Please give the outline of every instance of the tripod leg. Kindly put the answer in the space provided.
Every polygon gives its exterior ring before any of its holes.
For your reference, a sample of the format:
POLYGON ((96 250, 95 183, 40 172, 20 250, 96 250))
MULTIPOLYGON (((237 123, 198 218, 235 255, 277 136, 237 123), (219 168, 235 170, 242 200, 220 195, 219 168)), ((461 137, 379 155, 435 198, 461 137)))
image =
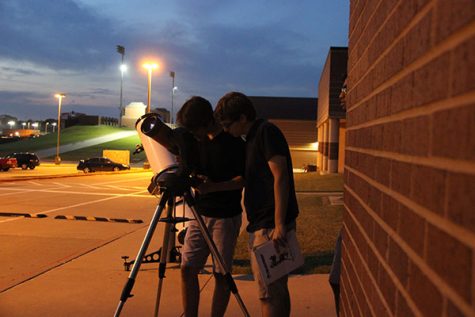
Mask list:
POLYGON ((130 294, 135 283, 135 279, 137 275, 145 253, 150 243, 152 237, 160 218, 161 213, 164 208, 169 196, 169 194, 165 191, 162 195, 161 199, 155 211, 144 239, 137 255, 132 269, 129 275, 128 280, 125 285, 122 292, 119 303, 115 312, 114 316, 117 317, 119 316, 124 305, 127 299, 132 296, 130 294))
MULTIPOLYGON (((159 309, 163 279, 165 277, 165 273, 168 255, 169 251, 170 237, 173 233, 171 230, 173 225, 169 222, 165 222, 164 234, 163 239, 159 267, 158 273, 159 277, 157 291, 156 301, 155 305, 154 316, 157 317, 159 309)), ((174 207, 174 202, 175 198, 173 196, 168 199, 167 213, 166 217, 171 219, 174 207)))
POLYGON ((211 237, 210 233, 209 233, 203 220, 194 207, 194 199, 189 191, 184 192, 184 198, 186 202, 189 206, 200 228, 200 230, 215 260, 220 268, 222 272, 225 272, 224 277, 229 288, 235 297, 240 307, 243 312, 244 316, 250 316, 248 311, 238 292, 238 290, 230 272, 227 269, 224 263, 223 259, 211 237))

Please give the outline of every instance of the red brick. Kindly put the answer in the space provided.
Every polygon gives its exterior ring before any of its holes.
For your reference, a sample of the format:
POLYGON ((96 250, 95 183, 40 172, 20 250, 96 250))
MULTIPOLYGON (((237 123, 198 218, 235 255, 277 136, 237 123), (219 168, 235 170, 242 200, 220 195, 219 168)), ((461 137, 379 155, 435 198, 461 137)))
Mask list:
POLYGON ((391 183, 390 187, 394 190, 405 196, 409 197, 411 192, 411 180, 413 172, 412 166, 408 163, 395 161, 393 160, 391 163, 391 183))
POLYGON ((414 86, 412 87, 414 91, 413 101, 415 106, 423 105, 432 102, 448 98, 449 92, 449 77, 446 71, 440 71, 443 70, 449 70, 450 58, 449 52, 436 58, 414 72, 414 86))
POLYGON ((375 221, 374 225, 374 229, 372 237, 372 240, 375 246, 382 258, 387 259, 388 251, 388 235, 375 221))
POLYGON ((411 269, 409 281, 409 286, 408 290, 414 302, 421 312, 423 316, 439 317, 442 316, 442 305, 443 299, 441 293, 424 272, 419 269, 416 265, 412 264, 410 266, 411 269))
MULTIPOLYGON (((410 73, 404 77, 392 86, 391 93, 391 113, 394 114, 398 113, 404 110, 412 107, 414 103, 414 91, 415 87, 414 78, 414 74, 410 73)), ((427 79, 424 80, 427 82, 427 79)))
POLYGON ((411 197, 415 202, 428 209, 442 216, 444 213, 445 191, 447 172, 443 170, 419 165, 414 165, 412 168, 412 186, 411 197))
POLYGON ((390 160, 385 158, 379 157, 375 157, 374 168, 374 174, 373 178, 378 182, 383 185, 389 187, 389 181, 391 162, 390 160))
POLYGON ((388 88, 376 95, 376 103, 377 107, 376 112, 376 118, 379 118, 384 117, 390 114, 391 112, 391 88, 388 88))
POLYGON ((384 125, 380 124, 375 126, 371 127, 371 139, 370 148, 373 149, 379 150, 383 148, 383 147, 384 125))
POLYGON ((475 177, 472 175, 453 173, 448 174, 448 202, 447 213, 450 220, 467 229, 475 233, 475 214, 474 210, 475 202, 475 177))
POLYGON ((395 200, 391 197, 383 193, 382 198, 382 219, 396 232, 399 224, 399 213, 400 203, 395 200))
POLYGON ((386 270, 381 266, 379 270, 379 272, 378 285, 384 297, 385 301, 393 314, 395 313, 396 307, 396 290, 397 290, 396 286, 394 282, 386 270))
POLYGON ((446 317, 464 317, 467 315, 460 311, 459 308, 451 301, 449 299, 447 304, 446 311, 446 317))
POLYGON ((433 137, 432 154, 435 156, 449 157, 454 159, 475 160, 475 104, 471 104, 467 106, 454 108, 437 112, 433 116, 433 122, 432 131, 433 137))
POLYGON ((438 43, 475 19, 475 2, 472 0, 438 0, 436 4, 436 40, 438 43))
POLYGON ((384 151, 400 153, 401 152, 402 144, 402 121, 396 121, 392 122, 384 124, 383 147, 384 151))
POLYGON ((393 239, 389 238, 388 253, 388 263, 391 269, 398 279, 403 286, 407 286, 408 280, 409 262, 407 254, 400 247, 393 239))
POLYGON ((372 210, 378 214, 382 213, 381 212, 381 191, 378 189, 374 187, 372 187, 370 188, 369 199, 367 203, 372 210))
POLYGON ((404 45, 404 60, 403 64, 407 66, 425 53, 430 49, 432 45, 431 38, 431 27, 432 13, 430 10, 429 13, 424 16, 421 21, 416 24, 403 39, 404 45))
POLYGON ((409 306, 406 299, 403 296, 400 292, 397 292, 396 297, 396 311, 395 316, 398 317, 411 317, 415 316, 414 312, 412 310, 409 306))
POLYGON ((424 247, 425 227, 426 221, 404 205, 400 205, 400 220, 399 224, 398 233, 409 246, 418 254, 422 256, 424 252, 424 247))
POLYGON ((472 284, 472 268, 473 264, 472 259, 473 254, 472 249, 445 232, 429 224, 428 231, 428 237, 427 256, 427 263, 438 273, 440 277, 468 302, 470 302, 472 297, 471 288, 472 284))
POLYGON ((382 61, 384 67, 384 71, 381 83, 387 80, 393 76, 400 71, 403 67, 404 63, 404 58, 403 60, 404 54, 403 52, 404 48, 404 44, 402 40, 399 40, 391 49, 385 56, 382 61))
POLYGON ((474 78, 475 68, 475 37, 472 37, 471 39, 463 43, 454 49, 453 53, 452 62, 452 94, 456 95, 464 93, 475 90, 475 82, 474 78))
POLYGON ((402 153, 418 156, 428 156, 429 152, 430 144, 430 117, 426 116, 421 116, 413 118, 407 119, 402 122, 403 126, 402 129, 403 133, 402 138, 402 153))

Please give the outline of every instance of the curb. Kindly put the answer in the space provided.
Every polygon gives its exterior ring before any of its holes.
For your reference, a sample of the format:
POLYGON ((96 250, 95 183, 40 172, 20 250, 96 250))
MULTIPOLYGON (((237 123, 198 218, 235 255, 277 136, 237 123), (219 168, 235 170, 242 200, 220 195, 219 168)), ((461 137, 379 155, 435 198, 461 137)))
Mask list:
POLYGON ((0 179, 0 183, 7 182, 12 182, 32 180, 45 179, 53 179, 58 178, 77 177, 87 176, 104 175, 109 175, 121 173, 123 174, 134 173, 143 173, 152 171, 150 170, 128 170, 130 171, 110 172, 97 172, 87 173, 79 172, 76 174, 72 174, 70 173, 66 174, 46 175, 24 176, 25 177, 19 176, 18 178, 14 178, 0 179))

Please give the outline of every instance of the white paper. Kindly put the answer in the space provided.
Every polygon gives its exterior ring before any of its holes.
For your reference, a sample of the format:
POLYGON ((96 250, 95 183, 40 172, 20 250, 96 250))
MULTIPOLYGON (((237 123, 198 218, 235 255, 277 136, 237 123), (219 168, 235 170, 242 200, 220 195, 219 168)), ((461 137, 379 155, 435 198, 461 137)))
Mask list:
POLYGON ((273 240, 268 241, 263 244, 258 246, 253 250, 259 267, 260 273, 267 286, 268 285, 283 276, 291 272, 302 265, 304 264, 304 259, 301 253, 296 237, 295 230, 288 232, 286 237, 287 239, 288 247, 284 249, 279 247, 279 253, 275 248, 273 240))

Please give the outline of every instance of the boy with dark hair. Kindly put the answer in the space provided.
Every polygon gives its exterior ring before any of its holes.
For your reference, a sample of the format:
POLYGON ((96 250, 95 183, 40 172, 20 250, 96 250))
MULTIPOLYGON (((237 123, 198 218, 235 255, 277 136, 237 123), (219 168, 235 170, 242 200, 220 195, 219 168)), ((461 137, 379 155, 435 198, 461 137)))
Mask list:
MULTIPOLYGON (((196 173, 202 178, 203 183, 196 187, 195 197, 196 203, 195 207, 202 217, 211 236, 220 254, 223 258, 227 271, 231 272, 234 248, 240 231, 242 210, 241 203, 241 196, 243 184, 242 177, 244 170, 244 143, 240 138, 236 138, 225 132, 214 120, 212 107, 208 100, 201 97, 195 96, 185 102, 177 115, 177 122, 192 133, 199 142, 199 156, 196 173)), ((191 221, 188 227, 182 252, 181 272, 182 276, 182 292, 185 317, 198 316, 199 296, 199 287, 198 274, 205 264, 210 251, 196 221, 191 221)), ((213 271, 215 279, 215 287, 213 297, 211 316, 223 316, 226 310, 230 295, 224 276, 225 272, 220 272, 220 268, 213 258, 213 271)))
MULTIPOLYGON (((282 133, 276 126, 269 122, 261 119, 256 119, 256 113, 253 105, 249 98, 240 92, 230 92, 220 99, 215 110, 215 117, 220 123, 224 130, 235 136, 243 136, 246 140, 246 163, 244 176, 245 182, 245 195, 244 199, 247 216, 249 222, 247 229, 250 235, 249 246, 251 250, 269 240, 273 240, 276 248, 287 247, 287 234, 295 234, 296 220, 298 209, 294 185, 292 164, 288 145, 282 133)), ((258 282, 262 313, 263 316, 290 316, 290 297, 287 284, 288 279, 287 275, 266 286, 261 277, 254 253, 251 251, 251 264, 254 275, 254 279, 258 282)))

